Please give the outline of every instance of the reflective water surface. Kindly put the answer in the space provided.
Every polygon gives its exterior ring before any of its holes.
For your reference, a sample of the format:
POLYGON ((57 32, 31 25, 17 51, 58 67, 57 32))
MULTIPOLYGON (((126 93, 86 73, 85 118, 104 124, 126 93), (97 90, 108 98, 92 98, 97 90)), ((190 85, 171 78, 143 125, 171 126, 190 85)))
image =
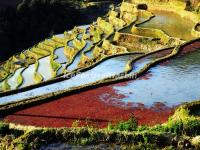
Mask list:
POLYGON ((142 103, 146 105, 146 106, 150 106, 156 102, 160 102, 164 103, 168 106, 173 106, 178 105, 184 102, 189 102, 193 100, 196 100, 200 98, 200 87, 198 83, 200 83, 200 50, 189 54, 182 57, 179 57, 172 59, 164 65, 158 65, 150 69, 146 75, 136 80, 128 82, 125 86, 113 86, 117 93, 125 95, 125 97, 121 100, 125 102, 142 103))
POLYGON ((127 62, 135 56, 136 55, 127 55, 123 56, 118 56, 104 61, 95 67, 87 71, 82 73, 75 76, 70 79, 55 83, 45 86, 37 88, 27 91, 3 97, 0 98, 0 104, 9 102, 21 100, 23 99, 50 93, 62 90, 64 90, 80 86, 92 83, 103 79, 111 76, 117 74, 124 72, 127 62))
POLYGON ((154 18, 153 18, 149 21, 141 25, 138 26, 142 27, 151 28, 160 29, 167 33, 168 35, 179 38, 186 40, 190 40, 193 39, 192 34, 191 36, 191 31, 194 26, 194 24, 190 22, 192 21, 188 19, 185 19, 181 18, 181 16, 172 12, 164 11, 159 11, 155 10, 157 11, 152 11, 155 16, 154 18))

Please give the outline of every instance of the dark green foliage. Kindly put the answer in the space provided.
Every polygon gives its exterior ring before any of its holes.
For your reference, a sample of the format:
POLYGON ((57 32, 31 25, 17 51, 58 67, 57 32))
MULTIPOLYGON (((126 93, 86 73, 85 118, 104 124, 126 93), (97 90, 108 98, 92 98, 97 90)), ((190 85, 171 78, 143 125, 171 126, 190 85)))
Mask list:
POLYGON ((124 131, 135 131, 137 128, 138 127, 138 123, 135 117, 134 116, 133 114, 128 121, 124 122, 122 122, 118 124, 114 127, 115 130, 124 131))
POLYGON ((143 126, 139 126, 137 129, 137 131, 140 131, 138 132, 143 131, 150 129, 149 128, 149 127, 145 125, 141 125, 143 126))
POLYGON ((9 125, 8 124, 2 123, 0 121, 0 135, 4 135, 9 133, 9 125))
POLYGON ((198 119, 194 119, 192 120, 188 120, 187 124, 184 125, 184 131, 185 131, 187 135, 192 136, 200 135, 200 120, 198 119))
POLYGON ((174 123, 172 123, 172 124, 168 126, 168 127, 167 129, 166 127, 167 131, 178 134, 182 134, 183 130, 183 122, 181 121, 174 121, 174 123))

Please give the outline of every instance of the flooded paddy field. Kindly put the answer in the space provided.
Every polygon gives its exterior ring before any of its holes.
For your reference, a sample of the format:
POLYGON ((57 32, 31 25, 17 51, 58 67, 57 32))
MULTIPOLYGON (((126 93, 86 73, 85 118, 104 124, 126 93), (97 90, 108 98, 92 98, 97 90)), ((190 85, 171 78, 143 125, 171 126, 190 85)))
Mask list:
MULTIPOLYGON (((110 122, 118 122, 122 120, 127 120, 131 114, 135 115, 140 125, 150 125, 150 126, 166 122, 169 116, 173 114, 175 108, 181 104, 200 98, 199 92, 196 83, 198 83, 199 77, 198 78, 200 64, 198 60, 200 56, 200 52, 198 49, 200 42, 196 42, 183 48, 179 54, 179 55, 170 60, 168 60, 150 69, 147 73, 135 80, 113 84, 82 92, 72 95, 60 98, 54 101, 28 108, 17 112, 6 117, 5 120, 9 122, 14 122, 18 124, 51 127, 56 127, 71 126, 74 121, 78 120, 82 121, 81 125, 86 125, 86 118, 92 124, 98 127, 105 127, 110 122), (158 78, 160 82, 156 82, 158 78)), ((146 62, 145 58, 142 62, 146 62)), ((157 57, 162 55, 160 53, 157 57)))
POLYGON ((200 90, 199 86, 200 78, 200 46, 199 17, 200 3, 190 10, 186 9, 186 3, 181 1, 155 2, 155 6, 149 1, 143 2, 135 0, 131 2, 123 2, 115 8, 115 6, 110 6, 110 11, 104 16, 100 17, 90 25, 75 27, 71 30, 48 38, 31 48, 13 56, 4 63, 0 64, 0 91, 0 139, 0 148, 6 149, 11 147, 17 149, 36 149, 45 150, 68 149, 165 149, 199 149, 200 137, 200 90))
POLYGON ((133 59, 133 57, 134 55, 131 56, 128 55, 124 56, 120 56, 109 59, 105 61, 104 61, 95 67, 90 70, 89 70, 70 79, 67 79, 63 81, 52 84, 45 86, 37 88, 24 92, 18 93, 13 95, 2 97, 0 99, 0 103, 7 103, 9 102, 21 100, 26 98, 30 98, 35 96, 39 96, 41 95, 50 93, 55 92, 60 90, 69 89, 73 87, 77 87, 82 85, 92 83, 103 79, 111 76, 117 74, 124 72, 125 67, 129 60, 133 59))
POLYGON ((186 19, 184 19, 179 15, 175 13, 166 11, 161 11, 155 10, 151 12, 156 16, 151 19, 151 20, 139 25, 139 27, 151 28, 158 29, 162 30, 163 31, 168 34, 168 35, 172 37, 176 37, 185 40, 190 40, 194 38, 191 34, 191 29, 196 25, 190 21, 192 20, 186 19))
MULTIPOLYGON (((153 66, 147 71, 143 72, 144 74, 132 80, 108 84, 101 87, 92 87, 95 83, 99 83, 111 76, 118 75, 125 72, 129 67, 128 75, 133 75, 139 72, 154 61, 167 56, 174 52, 174 48, 181 44, 180 43, 194 39, 191 32, 195 25, 189 20, 181 18, 178 14, 166 11, 152 11, 151 13, 156 16, 150 18, 139 18, 137 26, 144 29, 150 28, 159 29, 158 34, 162 31, 164 38, 171 38, 168 42, 174 39, 175 46, 164 51, 158 51, 140 58, 130 64, 131 60, 143 54, 125 54, 118 56, 110 57, 85 70, 81 73, 62 81, 57 82, 39 87, 16 94, 0 97, 0 104, 10 103, 54 93, 64 91, 81 88, 85 86, 91 86, 90 90, 86 90, 65 96, 53 98, 52 101, 25 108, 5 116, 4 121, 24 125, 29 125, 39 127, 71 127, 74 122, 80 120, 80 126, 84 126, 88 124, 98 128, 104 128, 110 123, 117 123, 128 120, 133 113, 140 125, 153 126, 157 124, 165 123, 177 107, 187 102, 191 102, 200 98, 200 89, 198 84, 200 81, 200 41, 193 42, 189 45, 183 47, 177 55, 158 64, 153 66)), ((71 72, 77 69, 83 54, 87 56, 88 61, 102 60, 99 57, 105 57, 105 54, 111 53, 110 55, 118 54, 119 50, 130 51, 129 47, 125 45, 118 45, 116 41, 112 41, 115 34, 115 30, 112 24, 102 19, 98 21, 91 26, 88 25, 81 27, 87 30, 86 44, 84 48, 78 49, 72 49, 76 51, 71 63, 67 66, 68 60, 64 53, 64 47, 56 49, 54 54, 56 55, 55 62, 61 65, 57 73, 58 75, 63 73, 63 70, 71 72), (106 45, 101 37, 106 37, 103 33, 105 29, 101 26, 104 22, 113 32, 106 45), (101 39, 98 44, 92 41, 93 37, 101 39), (88 51, 88 50, 94 43, 94 47, 88 51), (105 44, 103 48, 101 42, 105 44)), ((170 45, 162 43, 156 36, 155 30, 151 30, 151 32, 140 34, 131 38, 140 42, 143 49, 146 44, 147 51, 142 51, 133 49, 133 50, 144 54, 155 51, 147 48, 149 46, 156 47, 160 44, 165 48, 170 45)), ((39 64, 38 73, 41 74, 45 81, 53 78, 50 61, 50 55, 39 60, 39 64)), ((34 65, 30 65, 22 74, 24 81, 21 87, 33 84, 33 75, 34 65)), ((120 31, 125 35, 131 31, 132 25, 120 31)), ((74 48, 77 46, 72 39, 68 41, 67 46, 74 48)), ((15 88, 16 84, 11 78, 8 82, 15 88)), ((192 113, 199 117, 199 112, 196 108, 192 113)), ((77 40, 82 40, 83 33, 77 35, 77 40)), ((18 69, 12 78, 16 78, 20 72, 18 69)), ((60 34, 58 40, 64 38, 64 34, 60 34)), ((136 45, 138 43, 127 43, 128 39, 125 43, 136 45)), ((81 47, 81 44, 77 42, 78 47, 81 47)), ((128 35, 133 36, 133 32, 128 35)))

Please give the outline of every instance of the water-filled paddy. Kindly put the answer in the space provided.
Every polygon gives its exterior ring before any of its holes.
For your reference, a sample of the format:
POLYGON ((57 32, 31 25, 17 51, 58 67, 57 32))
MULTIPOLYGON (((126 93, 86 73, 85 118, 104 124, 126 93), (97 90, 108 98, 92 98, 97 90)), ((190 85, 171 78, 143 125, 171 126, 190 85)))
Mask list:
POLYGON ((194 38, 191 34, 191 31, 194 26, 194 25, 191 20, 182 18, 181 16, 172 12, 165 11, 161 11, 155 10, 157 11, 152 11, 155 16, 155 17, 150 20, 151 21, 146 22, 143 24, 139 25, 140 27, 151 28, 160 29, 167 33, 169 35, 173 37, 182 38, 180 39, 186 40, 190 40, 194 38))
POLYGON ((154 67, 149 70, 147 75, 142 78, 129 82, 123 86, 113 86, 117 93, 126 96, 121 100, 125 102, 136 103, 142 103, 147 106, 151 106, 157 102, 161 102, 170 107, 178 105, 184 102, 189 102, 200 98, 200 89, 198 84, 200 81, 200 61, 199 63, 200 55, 200 50, 196 51, 185 55, 186 56, 179 57, 172 59, 165 65, 158 65, 154 67))
POLYGON ((117 74, 121 73, 125 71, 125 67, 128 61, 134 57, 136 55, 125 55, 123 56, 118 56, 107 60, 101 63, 95 67, 81 74, 79 74, 72 78, 68 80, 66 80, 49 85, 41 87, 31 90, 8 96, 0 98, 0 104, 9 102, 14 101, 22 100, 23 99, 41 95, 54 92, 57 91, 69 89, 73 87, 77 87, 82 85, 92 83, 103 79, 111 76, 117 74))
POLYGON ((133 63, 132 64, 133 69, 129 72, 129 74, 133 74, 139 71, 143 68, 144 68, 145 65, 150 63, 152 60, 156 60, 156 59, 164 57, 170 54, 171 54, 171 53, 173 49, 168 49, 161 51, 157 53, 153 53, 136 61, 133 63))
POLYGON ((20 86, 23 87, 28 86, 34 84, 34 79, 35 65, 33 64, 31 65, 23 71, 22 75, 23 77, 23 84, 20 86))
POLYGON ((39 73, 40 73, 44 79, 44 80, 48 80, 48 79, 52 78, 52 75, 50 61, 50 57, 49 56, 44 58, 43 58, 39 60, 38 74, 39 73))
POLYGON ((84 51, 88 50, 92 44, 90 41, 86 41, 86 46, 79 52, 78 53, 75 57, 75 58, 72 63, 73 64, 70 64, 67 68, 67 70, 71 71, 77 68, 78 66, 79 60, 80 62, 81 55, 84 51))
POLYGON ((54 54, 58 57, 54 60, 59 63, 63 63, 67 62, 67 59, 64 53, 64 48, 62 47, 57 49, 56 49, 54 53, 54 54))
MULTIPOLYGON (((180 57, 172 58, 151 68, 145 75, 134 80, 119 83, 96 88, 92 89, 93 84, 106 78, 111 76, 118 75, 128 69, 127 63, 136 56, 134 55, 127 55, 111 58, 86 71, 71 78, 61 81, 40 87, 27 91, 0 98, 0 104, 21 100, 50 93, 79 88, 90 85, 91 89, 83 91, 77 90, 75 94, 69 94, 52 97, 52 101, 48 102, 20 110, 9 115, 4 118, 5 121, 25 125, 30 125, 44 127, 71 127, 74 120, 81 120, 81 125, 86 125, 88 120, 93 123, 99 128, 106 127, 109 122, 115 123, 130 118, 130 114, 134 114, 140 126, 141 125, 152 125, 164 123, 173 112, 175 106, 179 105, 185 102, 192 101, 200 98, 200 91, 198 87, 200 73, 199 75, 200 63, 198 62, 200 55, 200 50, 180 57)), ((187 41, 193 38, 191 35, 191 31, 194 25, 190 21, 185 20, 175 13, 164 11, 153 11, 155 17, 140 26, 147 28, 154 28, 162 30, 171 36, 183 39, 187 41)), ((170 46, 171 39, 167 45, 160 42, 154 43, 156 39, 146 38, 141 38, 134 43, 134 38, 124 40, 125 45, 121 45, 117 42, 113 41, 114 44, 133 50, 139 49, 144 52, 145 48, 142 44, 141 48, 137 48, 137 44, 144 43, 148 47, 154 45, 150 49, 155 50, 170 46)), ((61 74, 63 69, 67 66, 66 70, 72 71, 77 68, 81 55, 92 44, 87 42, 86 47, 79 52, 68 67, 65 61, 67 61, 63 52, 63 48, 57 49, 54 53, 59 57, 55 60, 63 65, 58 71, 58 74, 61 74)), ((137 73, 145 68, 149 64, 153 64, 151 60, 156 60, 171 53, 171 49, 163 54, 161 52, 147 56, 138 60, 132 64, 133 70, 130 71, 130 75, 137 73)), ((76 49, 72 39, 67 45, 76 49)), ((86 55, 93 58, 92 51, 88 51, 86 55)), ((131 27, 121 32, 128 32, 133 36, 130 32, 131 27)), ((77 39, 81 40, 83 34, 82 33, 77 36, 77 39)), ((148 18, 140 18, 138 22, 146 20, 148 18)), ((39 73, 46 77, 47 66, 45 68, 45 74, 39 73)), ((152 37, 152 34, 146 34, 142 35, 152 37)), ((119 49, 113 49, 113 52, 117 53, 119 49)), ((51 74, 51 65, 48 69, 51 74)), ((145 52, 151 52, 147 48, 145 52)), ((111 44, 113 39, 109 38, 111 44)), ((63 34, 58 35, 63 38, 63 34)), ((94 61, 99 59, 94 57, 94 61)), ((191 48, 194 46, 191 43, 191 48)), ((49 76, 46 80, 52 77, 49 76)), ((196 112, 198 116, 199 111, 196 112)), ((50 66, 49 60, 47 61, 50 66)))
MULTIPOLYGON (((168 106, 172 107, 188 101, 200 98, 200 91, 198 85, 200 73, 199 74, 200 64, 198 61, 200 57, 200 50, 190 53, 181 57, 178 57, 171 59, 169 64, 165 65, 158 65, 150 69, 147 76, 151 76, 146 80, 142 80, 142 78, 135 80, 130 81, 123 86, 113 86, 114 90, 119 94, 125 96, 120 100, 127 103, 142 103, 147 106, 151 106, 158 102, 164 103, 168 106)), ((0 97, 1 103, 9 102, 31 97, 45 94, 70 88, 95 82, 105 78, 109 76, 123 72, 126 64, 134 56, 117 56, 119 57, 112 58, 105 61, 93 68, 68 80, 37 88, 32 90, 1 98, 0 97)), ((162 57, 171 52, 169 49, 167 53, 163 54, 153 54, 144 58, 133 63, 133 68, 135 68, 131 71, 131 75, 141 69, 152 60, 154 60, 159 57, 162 57)))
POLYGON ((19 68, 21 69, 17 69, 12 77, 8 79, 8 84, 10 85, 11 89, 15 89, 18 85, 17 79, 21 72, 22 72, 24 68, 19 68))
POLYGON ((58 75, 62 74, 64 69, 65 69, 66 65, 65 63, 63 64, 61 64, 61 66, 57 72, 57 76, 58 75))
POLYGON ((71 40, 67 42, 67 44, 68 46, 73 48, 74 47, 73 42, 73 40, 71 40))

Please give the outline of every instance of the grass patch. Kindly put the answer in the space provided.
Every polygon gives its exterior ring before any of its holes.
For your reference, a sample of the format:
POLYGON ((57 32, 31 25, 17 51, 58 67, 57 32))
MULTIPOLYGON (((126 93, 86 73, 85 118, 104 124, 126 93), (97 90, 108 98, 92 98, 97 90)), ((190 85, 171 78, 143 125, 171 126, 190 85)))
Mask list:
POLYGON ((38 70, 39 65, 39 61, 36 61, 35 65, 35 69, 34 72, 35 70, 34 75, 34 79, 35 83, 39 83, 43 81, 43 78, 41 74, 37 72, 38 70))
POLYGON ((52 70, 52 76, 55 77, 57 76, 57 72, 61 66, 61 64, 56 62, 55 60, 54 62, 55 55, 51 55, 50 58, 50 62, 52 70))
POLYGON ((10 85, 8 83, 8 78, 6 79, 2 82, 2 87, 3 91, 6 91, 11 89, 10 85))
POLYGON ((103 19, 99 17, 97 20, 97 24, 103 31, 106 35, 110 35, 111 34, 114 32, 114 28, 113 25, 103 19))
POLYGON ((74 45, 76 49, 80 50, 84 48, 86 45, 86 44, 85 40, 80 40, 82 41, 75 39, 73 41, 73 45, 74 45))

